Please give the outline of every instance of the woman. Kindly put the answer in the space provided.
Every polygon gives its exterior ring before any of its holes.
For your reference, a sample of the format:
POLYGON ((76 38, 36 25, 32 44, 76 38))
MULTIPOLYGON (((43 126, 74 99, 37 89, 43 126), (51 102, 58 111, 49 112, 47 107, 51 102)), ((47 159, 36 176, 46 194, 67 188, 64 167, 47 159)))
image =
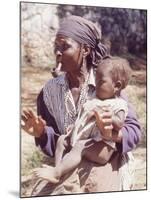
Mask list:
MULTIPOLYGON (((62 22, 56 36, 55 44, 56 66, 66 73, 56 78, 50 80, 44 87, 40 93, 37 100, 38 116, 34 115, 31 110, 24 111, 22 118, 24 122, 24 126, 22 126, 24 130, 35 137, 36 142, 47 155, 54 156, 55 149, 57 140, 61 134, 65 134, 67 129, 73 124, 81 107, 86 100, 94 95, 95 91, 95 69, 98 63, 107 55, 105 46, 101 42, 101 33, 93 23, 80 17, 74 16, 70 16, 62 22)), ((128 174, 129 161, 130 157, 128 152, 132 150, 138 143, 141 135, 139 126, 132 108, 129 108, 129 112, 122 130, 116 135, 111 136, 110 140, 116 142, 117 150, 106 165, 99 165, 99 153, 104 148, 108 154, 111 150, 111 147, 102 142, 97 142, 91 146, 87 147, 89 150, 85 158, 76 170, 64 177, 61 183, 60 183, 54 187, 46 182, 35 188, 41 187, 32 195, 58 194, 71 193, 91 192, 114 191, 118 191, 126 189, 130 189, 131 185, 130 179, 130 174, 128 174)), ((109 108, 105 108, 103 113, 101 115, 98 113, 96 118, 98 126, 101 132, 105 136, 109 129, 112 129, 112 117, 109 108)))

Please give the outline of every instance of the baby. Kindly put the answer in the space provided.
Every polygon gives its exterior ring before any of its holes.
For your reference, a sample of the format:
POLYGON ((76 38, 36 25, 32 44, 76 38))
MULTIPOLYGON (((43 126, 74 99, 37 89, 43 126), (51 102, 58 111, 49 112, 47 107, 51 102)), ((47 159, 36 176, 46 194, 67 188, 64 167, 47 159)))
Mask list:
POLYGON ((123 126, 126 116, 128 112, 127 104, 124 100, 120 98, 120 94, 121 90, 127 86, 129 80, 130 74, 130 69, 128 64, 125 59, 114 57, 104 59, 100 64, 99 62, 96 72, 96 94, 95 98, 86 101, 78 115, 77 119, 75 122, 74 126, 68 128, 67 134, 60 136, 57 142, 57 146, 55 154, 55 167, 45 165, 43 168, 39 168, 34 170, 35 175, 39 177, 47 180, 53 183, 58 183, 63 175, 67 173, 73 169, 77 167, 81 160, 86 154, 88 150, 89 145, 93 145, 95 141, 96 142, 102 141, 111 147, 110 153, 104 152, 102 148, 102 156, 99 160, 99 164, 105 164, 108 162, 116 148, 115 142, 111 141, 112 135, 118 133, 123 126), (95 110, 101 112, 105 107, 109 107, 112 113, 112 122, 113 130, 108 131, 107 135, 103 136, 96 124, 95 110), (93 141, 93 143, 90 142, 93 141))

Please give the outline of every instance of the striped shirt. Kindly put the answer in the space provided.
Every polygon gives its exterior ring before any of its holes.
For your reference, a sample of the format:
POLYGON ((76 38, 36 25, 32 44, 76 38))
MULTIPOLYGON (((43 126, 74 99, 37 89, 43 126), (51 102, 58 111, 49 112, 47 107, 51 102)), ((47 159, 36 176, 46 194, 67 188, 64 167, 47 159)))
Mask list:
POLYGON ((44 118, 48 118, 48 116, 52 116, 54 118, 53 122, 53 126, 49 125, 45 128, 45 132, 47 135, 47 141, 45 145, 45 146, 40 145, 44 142, 42 142, 43 138, 37 139, 36 137, 36 144, 40 146, 46 154, 51 155, 49 156, 54 156, 55 148, 55 143, 56 143, 54 138, 56 134, 57 133, 61 134, 65 134, 65 133, 67 126, 74 123, 77 117, 77 115, 79 110, 86 101, 88 99, 95 95, 95 79, 94 70, 90 69, 88 77, 87 85, 88 89, 87 88, 83 103, 79 97, 79 108, 77 109, 67 82, 65 74, 49 80, 44 87, 42 92, 42 97, 40 97, 40 101, 38 98, 38 111, 39 109, 38 114, 42 116, 48 123, 51 119, 46 119, 44 118), (67 104, 67 109, 65 105, 65 104, 67 104), (56 127, 56 130, 54 130, 54 127, 56 127), (44 113, 44 117, 43 115, 42 113, 44 113), (54 124, 55 121, 55 126, 54 124))
POLYGON ((60 134, 65 134, 65 131, 68 125, 70 125, 74 123, 77 117, 78 113, 82 106, 86 101, 86 100, 94 95, 95 91, 95 82, 93 69, 91 69, 89 74, 88 77, 88 85, 87 83, 88 90, 84 89, 86 90, 82 102, 82 96, 80 102, 80 96, 78 102, 79 107, 76 106, 74 102, 72 94, 69 88, 68 82, 66 78, 65 74, 62 75, 56 78, 49 80, 43 89, 43 93, 44 101, 47 107, 50 114, 54 117, 59 130, 60 134))

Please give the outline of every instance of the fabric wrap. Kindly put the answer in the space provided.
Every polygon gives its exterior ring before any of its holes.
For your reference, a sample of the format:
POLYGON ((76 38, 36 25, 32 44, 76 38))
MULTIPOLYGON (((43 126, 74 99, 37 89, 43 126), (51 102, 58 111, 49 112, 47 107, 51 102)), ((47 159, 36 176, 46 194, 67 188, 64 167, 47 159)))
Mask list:
POLYGON ((77 42, 81 44, 86 44, 90 46, 91 47, 91 51, 90 55, 92 60, 92 64, 96 66, 99 61, 106 56, 107 56, 107 50, 105 46, 101 42, 101 29, 98 28, 95 24, 88 20, 78 16, 69 16, 61 22, 60 27, 57 33, 57 35, 61 35, 66 36, 71 38, 77 42))

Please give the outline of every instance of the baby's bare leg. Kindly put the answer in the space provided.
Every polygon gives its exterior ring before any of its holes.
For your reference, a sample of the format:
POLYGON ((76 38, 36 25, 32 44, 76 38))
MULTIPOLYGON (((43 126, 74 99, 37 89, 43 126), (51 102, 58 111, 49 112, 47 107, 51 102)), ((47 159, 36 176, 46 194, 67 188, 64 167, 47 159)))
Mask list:
POLYGON ((102 141, 98 142, 93 142, 93 145, 92 145, 88 148, 84 150, 84 155, 87 159, 97 163, 100 164, 104 165, 105 164, 109 161, 112 155, 115 150, 113 148, 102 141))
POLYGON ((58 139, 55 153, 55 166, 57 166, 61 161, 63 157, 63 155, 68 148, 69 144, 69 137, 68 139, 65 135, 61 135, 58 139))
POLYGON ((77 141, 73 148, 72 148, 70 152, 65 155, 62 160, 55 168, 57 172, 57 174, 60 174, 60 177, 65 174, 77 167, 78 165, 81 161, 83 155, 83 151, 85 148, 86 142, 87 144, 89 140, 80 140, 82 141, 77 141))
POLYGON ((55 167, 50 166, 46 165, 41 168, 37 168, 33 170, 33 173, 39 178, 41 178, 48 181, 52 183, 58 183, 60 178, 60 174, 57 174, 57 172, 55 168, 55 167))
POLYGON ((65 155, 59 164, 54 167, 46 166, 42 168, 35 169, 34 172, 39 178, 45 179, 53 183, 58 183, 61 177, 62 176, 78 166, 78 165, 81 161, 83 155, 83 151, 85 147, 85 144, 90 140, 80 140, 82 141, 78 141, 73 148, 72 148, 70 152, 65 155))
POLYGON ((52 183, 58 183, 61 177, 62 176, 78 166, 78 165, 81 161, 83 154, 83 150, 85 149, 85 145, 90 141, 88 140, 81 140, 80 142, 79 140, 71 150, 70 152, 66 154, 60 162, 60 163, 55 166, 57 167, 44 166, 46 167, 35 169, 34 171, 37 177, 45 179, 52 183))

